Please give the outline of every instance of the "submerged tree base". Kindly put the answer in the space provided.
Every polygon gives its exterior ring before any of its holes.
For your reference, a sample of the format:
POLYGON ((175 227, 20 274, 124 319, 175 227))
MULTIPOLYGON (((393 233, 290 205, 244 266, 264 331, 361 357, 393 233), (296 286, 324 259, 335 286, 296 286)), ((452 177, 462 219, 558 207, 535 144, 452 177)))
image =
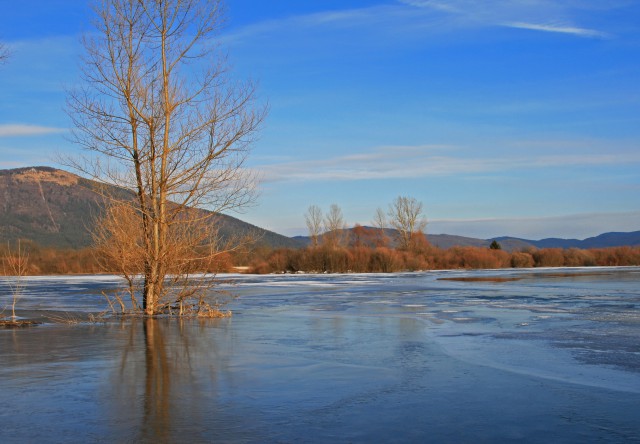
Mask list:
POLYGON ((228 318, 232 316, 232 312, 227 310, 227 311, 220 310, 219 308, 206 304, 199 306, 183 306, 181 309, 180 306, 175 306, 166 309, 159 313, 151 316, 164 316, 186 318, 207 318, 211 319, 220 318, 228 318))
POLYGON ((230 311, 223 311, 218 309, 212 308, 205 311, 201 311, 197 313, 196 317, 201 318, 228 318, 232 316, 232 312, 230 311))
POLYGON ((34 326, 42 324, 42 322, 30 320, 22 320, 4 319, 0 319, 0 328, 21 328, 34 326))
POLYGON ((204 319, 215 319, 228 318, 232 317, 232 313, 230 310, 224 311, 214 307, 210 307, 195 309, 191 307, 185 307, 181 310, 177 306, 175 307, 167 308, 156 313, 148 314, 140 310, 126 311, 118 312, 114 311, 108 315, 107 312, 101 313, 100 315, 94 316, 94 320, 103 320, 110 316, 119 317, 142 318, 157 318, 204 319))

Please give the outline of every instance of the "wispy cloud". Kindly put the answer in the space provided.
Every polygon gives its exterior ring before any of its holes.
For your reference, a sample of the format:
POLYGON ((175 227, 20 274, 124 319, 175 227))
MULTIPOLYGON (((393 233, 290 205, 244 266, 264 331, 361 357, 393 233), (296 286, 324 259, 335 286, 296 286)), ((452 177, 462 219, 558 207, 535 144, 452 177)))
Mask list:
POLYGON ((448 12, 457 13, 463 12, 455 4, 455 2, 448 1, 422 0, 400 0, 401 3, 411 6, 429 8, 448 12))
POLYGON ((60 128, 22 124, 0 124, 0 137, 20 137, 37 136, 41 135, 62 133, 68 131, 64 128, 60 128))
POLYGON ((436 177, 460 175, 508 172, 523 170, 599 165, 610 165, 640 163, 640 154, 588 154, 552 155, 486 158, 473 158, 466 155, 455 155, 462 148, 440 145, 428 145, 424 146, 396 146, 378 147, 368 152, 315 160, 286 162, 259 166, 265 181, 347 181, 436 177))
MULTIPOLYGON (((422 9, 437 11, 450 14, 470 26, 492 26, 505 27, 552 33, 559 33, 588 38, 605 38, 610 36, 604 31, 578 26, 573 23, 578 11, 591 9, 576 2, 562 2, 547 0, 514 1, 510 0, 490 0, 479 2, 472 0, 397 0, 402 4, 422 9)), ((612 8, 617 7, 614 1, 608 6, 612 8)))
POLYGON ((233 30, 221 37, 224 43, 232 43, 285 31, 288 33, 294 31, 316 29, 328 26, 347 26, 351 28, 357 26, 369 26, 388 23, 390 16, 397 14, 400 10, 397 6, 380 5, 370 7, 339 10, 332 10, 307 14, 290 16, 256 23, 233 30))
MULTIPOLYGON (((382 47, 391 47, 417 41, 438 45, 439 39, 425 39, 426 35, 456 34, 466 29, 503 28, 584 38, 598 39, 611 37, 613 31, 594 28, 580 24, 580 18, 592 15, 594 6, 578 2, 563 2, 555 0, 488 0, 480 2, 473 0, 397 0, 393 3, 357 8, 335 9, 304 14, 285 16, 231 29, 222 36, 222 43, 230 46, 261 42, 280 49, 267 51, 270 58, 277 58, 280 50, 291 51, 295 48, 303 53, 297 55, 298 60, 306 55, 320 58, 324 51, 334 52, 348 49, 357 44, 359 49, 374 47, 378 50, 382 47)), ((601 11, 620 6, 618 0, 612 0, 605 5, 598 5, 601 11)))
POLYGON ((570 34, 583 37, 605 38, 609 37, 609 34, 604 32, 588 29, 570 26, 547 25, 522 22, 512 22, 508 23, 504 23, 503 26, 509 27, 523 29, 556 33, 570 34))
MULTIPOLYGON (((393 3, 358 8, 336 9, 282 17, 268 20, 233 29, 222 36, 223 43, 230 45, 263 39, 283 39, 286 47, 301 39, 308 44, 310 39, 325 42, 339 41, 341 45, 348 45, 353 41, 363 41, 370 45, 388 45, 406 39, 424 39, 425 34, 456 32, 466 28, 501 27, 567 35, 584 38, 606 38, 611 36, 609 32, 580 25, 577 18, 593 12, 595 6, 584 3, 552 0, 485 0, 481 2, 474 0, 397 0, 393 3), (350 33, 347 41, 342 34, 336 38, 328 29, 334 32, 342 30, 350 33)), ((612 0, 605 5, 597 5, 598 12, 620 7, 620 0, 612 0)))

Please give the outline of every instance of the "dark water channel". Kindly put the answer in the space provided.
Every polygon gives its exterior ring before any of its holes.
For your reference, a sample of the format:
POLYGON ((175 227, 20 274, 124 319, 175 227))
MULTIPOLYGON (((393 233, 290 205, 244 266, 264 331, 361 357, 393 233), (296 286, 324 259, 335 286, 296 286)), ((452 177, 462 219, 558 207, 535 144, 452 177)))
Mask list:
MULTIPOLYGON (((235 316, 219 320, 144 320, 66 325, 57 321, 26 329, 0 330, 0 443, 47 442, 399 442, 640 442, 640 268, 625 269, 447 272, 386 275, 236 276, 234 285, 224 285, 239 296, 228 304, 235 316), (499 276, 510 280, 439 280, 443 277, 484 278, 499 276)), ((105 308, 99 291, 120 285, 116 277, 30 278, 20 305, 22 315, 33 317, 57 311, 68 319, 105 308)), ((8 304, 7 278, 0 280, 0 309, 8 304)))

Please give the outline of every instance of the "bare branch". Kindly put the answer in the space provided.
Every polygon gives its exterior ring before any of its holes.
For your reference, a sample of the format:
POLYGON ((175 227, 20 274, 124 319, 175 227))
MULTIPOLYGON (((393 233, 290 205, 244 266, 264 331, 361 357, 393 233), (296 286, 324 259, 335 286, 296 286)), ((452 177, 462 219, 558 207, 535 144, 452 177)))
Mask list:
POLYGON ((409 249, 416 234, 424 232, 427 222, 422 213, 423 204, 414 198, 398 196, 390 206, 388 212, 389 222, 392 228, 396 230, 398 234, 399 247, 403 249, 409 249))
POLYGON ((318 246, 319 237, 322 233, 322 226, 323 220, 322 211, 317 205, 313 205, 308 208, 307 213, 305 216, 306 224, 308 228, 309 236, 311 239, 313 247, 318 246))
POLYGON ((327 245, 333 248, 340 246, 344 243, 344 237, 346 225, 344 219, 342 211, 337 204, 332 204, 329 211, 324 219, 325 234, 323 236, 323 242, 327 245))
MULTIPOLYGON (((97 233, 96 243, 107 248, 110 242, 123 246, 105 254, 113 260, 120 254, 121 274, 143 273, 143 310, 151 315, 168 306, 175 298, 175 290, 164 284, 168 275, 179 276, 169 282, 187 282, 183 278, 192 274, 194 264, 201 265, 232 246, 219 243, 211 214, 196 209, 206 209, 217 212, 240 208, 251 203, 255 197, 255 176, 244 168, 250 145, 266 113, 266 109, 256 106, 254 85, 231 80, 228 74, 225 58, 218 53, 215 41, 222 23, 220 0, 101 0, 96 7, 96 34, 84 39, 86 53, 83 66, 83 86, 69 93, 68 109, 75 126, 72 138, 88 152, 83 159, 68 160, 67 164, 96 180, 129 188, 135 193, 135 201, 112 202, 101 232, 97 233), (129 230, 116 224, 116 216, 128 221, 129 230)), ((189 291, 177 291, 180 295, 193 294, 189 291)))

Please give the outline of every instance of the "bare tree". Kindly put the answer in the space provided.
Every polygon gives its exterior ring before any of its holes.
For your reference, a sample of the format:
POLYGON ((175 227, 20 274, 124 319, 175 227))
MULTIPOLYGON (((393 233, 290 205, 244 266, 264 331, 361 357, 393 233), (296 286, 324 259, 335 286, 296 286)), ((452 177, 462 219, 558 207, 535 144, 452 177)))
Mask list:
POLYGON ((377 230, 377 242, 379 246, 386 246, 388 243, 388 238, 386 232, 388 225, 386 214, 382 208, 377 208, 372 224, 377 230))
POLYGON ((401 249, 410 249, 415 236, 420 233, 424 232, 427 222, 422 213, 423 207, 422 203, 411 197, 398 196, 394 201, 389 208, 388 214, 390 226, 395 229, 398 235, 398 244, 401 249))
POLYGON ((335 248, 336 247, 342 245, 346 226, 341 208, 336 204, 332 204, 329 211, 324 218, 324 228, 325 232, 322 240, 328 245, 335 248))
MULTIPOLYGON (((214 45, 222 20, 221 2, 217 0, 99 0, 95 7, 97 32, 83 39, 86 52, 83 71, 84 85, 69 94, 68 111, 75 124, 73 139, 89 152, 85 157, 72 159, 67 162, 82 173, 105 184, 115 184, 134 191, 135 198, 129 210, 135 215, 137 222, 128 241, 133 248, 140 249, 142 280, 142 309, 146 315, 157 314, 179 300, 183 292, 168 284, 167 278, 177 272, 174 262, 178 238, 189 240, 188 250, 211 254, 219 254, 219 246, 201 231, 203 222, 210 222, 213 213, 246 206, 254 199, 254 179, 243 167, 253 137, 266 112, 264 108, 255 106, 254 89, 251 84, 235 82, 228 77, 225 58, 220 56, 214 45), (194 211, 190 208, 206 208, 212 212, 194 211)), ((202 257, 187 253, 179 261, 200 262, 202 257)))
POLYGON ((14 250, 8 243, 4 260, 4 274, 12 276, 9 285, 12 297, 12 303, 11 307, 12 313, 11 319, 15 321, 17 318, 15 310, 18 301, 22 298, 25 287, 25 283, 24 279, 27 274, 29 263, 29 254, 22 245, 19 239, 14 250))
POLYGON ((311 205, 308 209, 305 215, 305 219, 308 230, 309 236, 314 247, 318 246, 319 238, 322 233, 322 228, 323 218, 322 211, 319 207, 315 205, 311 205))

